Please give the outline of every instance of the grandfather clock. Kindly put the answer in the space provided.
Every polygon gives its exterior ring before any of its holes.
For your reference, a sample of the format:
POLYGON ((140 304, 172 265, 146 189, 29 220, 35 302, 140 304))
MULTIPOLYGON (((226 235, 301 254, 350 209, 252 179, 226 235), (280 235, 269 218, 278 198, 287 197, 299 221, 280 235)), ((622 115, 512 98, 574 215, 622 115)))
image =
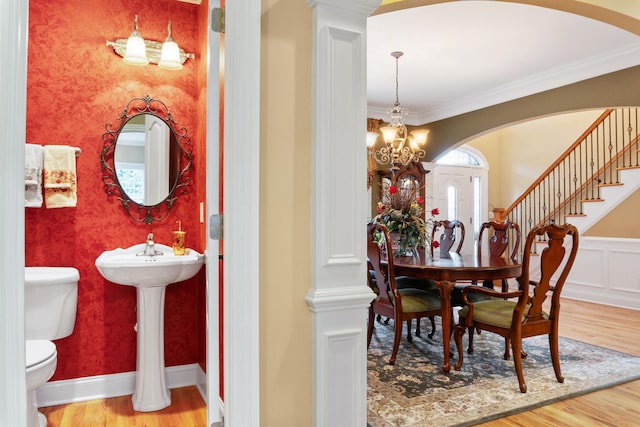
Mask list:
MULTIPOLYGON (((400 165, 399 168, 393 171, 389 169, 376 171, 380 177, 379 192, 379 200, 384 201, 389 191, 389 186, 394 186, 398 189, 416 189, 416 197, 420 195, 424 201, 426 199, 425 182, 425 175, 430 172, 424 168, 420 162, 412 162, 406 166, 400 165)), ((377 204, 377 200, 374 204, 374 211, 377 204)), ((422 214, 425 218, 424 208, 422 214)))

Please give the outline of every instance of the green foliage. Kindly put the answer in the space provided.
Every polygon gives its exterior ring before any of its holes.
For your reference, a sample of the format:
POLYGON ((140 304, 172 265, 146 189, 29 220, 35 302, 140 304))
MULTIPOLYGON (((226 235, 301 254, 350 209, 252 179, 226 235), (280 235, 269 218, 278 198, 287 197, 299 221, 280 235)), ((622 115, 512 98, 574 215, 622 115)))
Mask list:
MULTIPOLYGON (((423 218, 423 210, 421 205, 425 202, 419 195, 419 188, 413 186, 399 189, 394 186, 390 186, 382 201, 377 204, 378 215, 374 219, 387 226, 389 233, 398 233, 398 247, 394 252, 394 256, 404 255, 413 251, 416 247, 427 247, 430 243, 430 232, 434 221, 433 217, 439 213, 438 209, 432 209, 430 217, 426 222, 423 218)), ((377 241, 381 245, 382 235, 377 241)))

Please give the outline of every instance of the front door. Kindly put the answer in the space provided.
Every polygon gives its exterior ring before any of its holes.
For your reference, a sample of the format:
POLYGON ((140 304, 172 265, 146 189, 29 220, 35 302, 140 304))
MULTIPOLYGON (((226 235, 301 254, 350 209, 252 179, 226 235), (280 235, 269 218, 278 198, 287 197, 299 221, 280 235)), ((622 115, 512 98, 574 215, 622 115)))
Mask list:
POLYGON ((440 212, 438 219, 456 219, 462 222, 465 228, 465 238, 461 254, 473 254, 480 225, 487 220, 486 170, 482 168, 465 166, 436 165, 433 172, 434 191, 433 198, 433 206, 439 208, 440 212))

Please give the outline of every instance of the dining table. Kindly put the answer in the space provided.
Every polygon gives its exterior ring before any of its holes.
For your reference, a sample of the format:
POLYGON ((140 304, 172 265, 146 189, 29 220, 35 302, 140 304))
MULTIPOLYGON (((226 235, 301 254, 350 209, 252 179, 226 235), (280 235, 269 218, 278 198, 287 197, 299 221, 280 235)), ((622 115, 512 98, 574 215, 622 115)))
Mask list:
POLYGON ((394 257, 394 272, 396 276, 405 276, 423 279, 432 279, 440 291, 442 327, 442 339, 444 360, 442 370, 446 373, 450 372, 450 345, 452 322, 451 292, 455 282, 467 282, 471 281, 480 283, 486 280, 499 280, 520 277, 522 270, 522 264, 518 261, 501 257, 480 256, 476 254, 463 255, 453 252, 445 253, 434 256, 426 256, 423 249, 413 256, 401 257, 394 257))

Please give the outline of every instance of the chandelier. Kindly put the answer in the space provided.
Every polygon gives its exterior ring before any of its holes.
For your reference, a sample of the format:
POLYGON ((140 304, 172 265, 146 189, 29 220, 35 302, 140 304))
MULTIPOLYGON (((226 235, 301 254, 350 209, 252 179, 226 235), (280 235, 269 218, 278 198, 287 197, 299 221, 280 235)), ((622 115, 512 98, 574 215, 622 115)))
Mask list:
POLYGON ((378 163, 382 165, 389 164, 392 170, 398 170, 400 164, 406 166, 411 163, 420 161, 427 153, 421 148, 426 142, 429 131, 425 129, 414 130, 409 135, 406 127, 402 122, 402 117, 408 113, 407 109, 400 106, 398 94, 398 60, 404 53, 400 51, 395 51, 390 54, 395 58, 396 64, 396 100, 393 106, 386 112, 390 114, 390 120, 389 125, 379 128, 383 138, 384 144, 381 148, 374 148, 380 133, 374 132, 367 132, 367 145, 369 154, 378 163))

